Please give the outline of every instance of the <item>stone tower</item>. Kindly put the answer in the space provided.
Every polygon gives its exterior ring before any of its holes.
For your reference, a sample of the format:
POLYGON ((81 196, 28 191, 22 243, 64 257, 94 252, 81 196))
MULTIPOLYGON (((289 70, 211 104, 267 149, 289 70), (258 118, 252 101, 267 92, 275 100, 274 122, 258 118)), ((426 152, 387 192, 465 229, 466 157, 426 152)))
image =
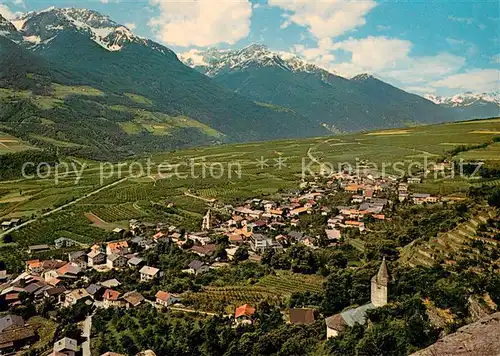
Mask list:
POLYGON ((371 303, 376 307, 381 307, 387 304, 388 300, 388 290, 389 276, 386 264, 385 257, 384 257, 381 265, 377 274, 372 277, 371 282, 371 303))
POLYGON ((206 214, 203 218, 202 227, 202 231, 209 231, 211 228, 211 213, 210 209, 209 209, 206 214))

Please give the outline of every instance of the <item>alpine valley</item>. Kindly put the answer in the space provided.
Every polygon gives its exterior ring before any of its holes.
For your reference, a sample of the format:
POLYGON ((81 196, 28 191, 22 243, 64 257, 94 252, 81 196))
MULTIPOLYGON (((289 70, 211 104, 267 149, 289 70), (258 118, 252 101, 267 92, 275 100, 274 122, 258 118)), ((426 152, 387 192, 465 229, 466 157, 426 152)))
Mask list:
MULTIPOLYGON (((129 29, 94 11, 82 9, 66 9, 50 8, 39 12, 30 12, 10 22, 0 16, 0 131, 34 146, 60 149, 66 154, 75 154, 98 159, 117 158, 145 152, 170 150, 190 146, 235 142, 316 136, 343 132, 396 127, 459 120, 476 116, 470 105, 467 110, 434 102, 394 87, 366 74, 347 79, 308 63, 293 55, 272 52, 264 46, 252 45, 241 50, 193 52, 179 60, 173 51, 153 41, 137 36, 129 29)), ((498 115, 498 101, 479 108, 481 117, 498 115)))

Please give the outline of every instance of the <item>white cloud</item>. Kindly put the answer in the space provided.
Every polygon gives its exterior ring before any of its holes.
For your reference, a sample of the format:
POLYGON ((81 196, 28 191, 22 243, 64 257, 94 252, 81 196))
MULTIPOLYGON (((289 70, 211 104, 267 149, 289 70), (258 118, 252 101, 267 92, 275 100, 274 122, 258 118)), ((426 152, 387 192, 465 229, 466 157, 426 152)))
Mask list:
POLYGON ((203 56, 203 54, 200 50, 194 49, 192 49, 188 51, 179 55, 180 59, 185 60, 189 59, 192 65, 195 66, 204 66, 208 65, 203 56))
POLYGON ((169 0, 150 0, 151 4, 159 7, 160 15, 151 19, 149 23, 159 40, 168 44, 186 47, 191 46, 197 46, 204 47, 222 43, 232 44, 248 36, 250 29, 250 20, 252 13, 252 3, 247 0, 238 1, 226 0, 220 0, 216 2, 212 0, 187 0, 180 2, 176 2, 169 0))
POLYGON ((382 72, 384 76, 404 83, 424 83, 456 72, 464 66, 466 62, 465 58, 446 53, 439 53, 438 55, 432 56, 410 57, 406 58, 399 63, 397 68, 388 70, 383 70, 382 72))
POLYGON ((289 20, 284 20, 280 25, 280 29, 285 29, 291 25, 293 23, 289 20))
POLYGON ((487 92, 498 92, 500 89, 500 71, 496 69, 476 69, 463 73, 451 75, 440 80, 430 83, 431 86, 437 88, 443 88, 456 89, 460 91, 487 92))
POLYGON ((136 29, 137 27, 138 26, 134 23, 127 23, 123 24, 130 30, 132 30, 132 31, 136 29))
POLYGON ((378 32, 379 31, 383 31, 390 30, 391 28, 391 26, 379 25, 378 24, 376 28, 378 32))
POLYGON ((436 92, 436 89, 431 87, 423 86, 410 86, 404 88, 405 91, 410 92, 417 94, 431 94, 436 92))
POLYGON ((452 46, 459 49, 469 57, 471 57, 477 54, 478 50, 478 48, 476 44, 463 40, 450 37, 449 36, 446 40, 450 46, 452 46))
POLYGON ((457 39, 449 37, 445 39, 447 40, 446 41, 451 45, 458 45, 463 44, 466 42, 463 40, 457 39))
POLYGON ((269 0, 267 5, 278 7, 286 11, 283 16, 285 20, 284 24, 294 23, 300 26, 306 27, 311 34, 317 38, 336 37, 365 24, 365 15, 378 4, 373 0, 356 1, 334 0, 311 1, 295 0, 269 0))
POLYGON ((461 17, 449 16, 448 19, 455 22, 467 24, 465 25, 471 25, 476 24, 476 25, 480 30, 484 30, 488 27, 485 24, 477 22, 473 18, 469 17, 461 17))
POLYGON ((411 56, 413 45, 410 41, 380 36, 371 36, 360 39, 350 38, 344 41, 334 43, 327 41, 319 41, 317 47, 311 49, 301 45, 294 46, 294 52, 308 60, 346 77, 350 77, 365 72, 370 73, 397 86, 411 88, 413 92, 422 92, 429 93, 434 91, 428 83, 441 79, 456 73, 463 68, 466 62, 465 58, 447 53, 441 53, 431 56, 411 56), (338 58, 336 62, 332 59, 338 58))
POLYGON ((330 64, 335 60, 335 56, 330 52, 332 48, 333 44, 329 38, 324 38, 326 39, 319 40, 316 48, 308 48, 303 45, 295 45, 293 49, 294 53, 305 59, 309 62, 311 62, 323 68, 329 68, 330 64))
POLYGON ((26 4, 25 4, 24 0, 13 0, 13 3, 18 6, 25 8, 26 8, 26 4))
POLYGON ((0 4, 0 15, 4 17, 5 19, 10 20, 14 19, 15 18, 21 14, 22 13, 16 12, 12 12, 7 5, 3 4, 0 4))
POLYGON ((464 17, 457 17, 449 15, 448 19, 455 22, 464 23, 468 25, 472 25, 474 20, 472 19, 474 18, 464 17))
POLYGON ((362 71, 376 72, 383 69, 396 68, 399 62, 407 59, 412 45, 409 41, 384 37, 378 37, 370 36, 362 39, 355 39, 351 38, 345 41, 340 42, 333 45, 333 49, 340 50, 351 53, 352 57, 350 62, 353 66, 365 69, 362 71))

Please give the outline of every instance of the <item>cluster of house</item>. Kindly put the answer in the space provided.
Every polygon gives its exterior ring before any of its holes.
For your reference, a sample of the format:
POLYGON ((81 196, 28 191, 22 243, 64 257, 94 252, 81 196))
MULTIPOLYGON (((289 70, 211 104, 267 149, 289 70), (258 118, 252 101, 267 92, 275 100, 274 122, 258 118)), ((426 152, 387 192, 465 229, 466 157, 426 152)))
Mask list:
MULTIPOLYGON (((92 268, 101 271, 112 269, 129 268, 138 269, 141 282, 148 282, 161 277, 164 273, 157 268, 145 265, 144 261, 136 254, 131 254, 128 242, 123 240, 110 242, 102 245, 98 244, 91 247, 90 252, 80 251, 68 253, 68 261, 56 260, 42 260, 36 259, 26 261, 26 271, 16 276, 8 276, 5 271, 0 271, 0 302, 7 308, 14 311, 28 302, 39 306, 46 301, 55 306, 64 307, 69 307, 77 303, 82 302, 102 308, 118 307, 127 308, 134 308, 145 302, 157 307, 167 307, 180 301, 179 297, 168 292, 160 291, 156 294, 155 300, 149 302, 140 292, 132 291, 122 293, 114 289, 120 285, 119 280, 113 279, 97 283, 90 283, 84 272, 92 268)), ((6 350, 18 350, 33 342, 35 334, 32 328, 19 321, 20 319, 14 318, 18 327, 15 332, 0 332, 0 355, 6 350)), ((71 340, 64 339, 53 346, 56 353, 56 345, 62 346, 57 351, 57 355, 72 355, 72 344, 71 340)), ((202 270, 204 266, 193 266, 188 270, 193 271, 202 270)))
MULTIPOLYGON (((290 324, 297 325, 307 325, 312 324, 316 321, 315 310, 310 308, 290 308, 285 312, 285 317, 290 324)), ((255 320, 256 307, 255 308, 247 304, 240 306, 235 309, 234 318, 236 325, 248 324, 252 324, 255 320)))
MULTIPOLYGON (((220 233, 227 236, 230 244, 226 250, 228 258, 232 259, 239 246, 248 245, 250 249, 251 259, 255 255, 261 254, 267 249, 279 250, 294 244, 302 244, 315 249, 318 236, 312 236, 296 231, 301 215, 314 213, 329 217, 325 232, 325 236, 330 244, 335 244, 342 238, 342 229, 351 228, 365 230, 364 217, 371 216, 376 219, 385 220, 385 215, 382 210, 391 203, 388 199, 377 197, 383 193, 397 190, 397 180, 389 178, 376 178, 370 175, 360 177, 344 173, 338 173, 326 185, 313 182, 309 182, 301 187, 302 191, 288 194, 282 194, 279 201, 253 199, 247 200, 243 206, 230 207, 231 219, 214 225, 210 210, 203 218, 202 232, 187 234, 184 238, 193 240, 195 245, 190 249, 201 256, 207 256, 215 251, 215 245, 210 243, 209 231, 220 233), (325 198, 340 191, 344 191, 352 194, 351 206, 328 206, 325 198), (332 214, 333 207, 339 210, 338 214, 332 214), (280 234, 274 233, 279 230, 280 234)), ((178 244, 183 244, 184 240, 174 239, 178 244)))
MULTIPOLYGON (((80 347, 77 340, 68 337, 64 337, 54 343, 53 348, 53 352, 49 355, 54 356, 76 356, 82 354, 80 347)), ((140 352, 135 355, 137 356, 156 356, 156 354, 151 350, 140 352)), ((112 352, 106 352, 100 356, 124 356, 124 355, 112 352)))
POLYGON ((18 225, 20 221, 21 220, 17 218, 13 218, 9 220, 4 220, 0 225, 1 229, 4 230, 8 230, 18 225))
POLYGON ((399 201, 403 202, 407 200, 412 202, 415 204, 420 205, 426 203, 436 203, 440 201, 440 198, 427 193, 409 193, 409 184, 414 184, 422 182, 420 178, 408 178, 407 182, 403 182, 399 183, 398 188, 398 195, 399 201))
MULTIPOLYGON (((226 253, 229 260, 233 259, 240 246, 247 245, 251 259, 260 259, 259 255, 269 249, 280 250, 294 244, 301 244, 315 248, 317 236, 308 236, 302 232, 295 231, 303 214, 320 214, 329 218, 325 227, 325 236, 330 244, 335 244, 341 239, 344 229, 365 230, 366 217, 385 221, 384 209, 394 203, 387 198, 397 192, 400 200, 412 199, 415 204, 437 202, 438 198, 425 194, 409 194, 407 185, 421 182, 414 177, 403 183, 394 178, 380 178, 367 174, 361 176, 338 172, 326 184, 316 181, 302 183, 300 191, 282 195, 278 201, 252 199, 237 207, 228 207, 231 217, 226 221, 216 221, 209 209, 203 220, 200 232, 181 232, 174 226, 145 224, 133 219, 128 224, 133 236, 129 239, 93 245, 89 249, 68 253, 68 261, 32 259, 26 262, 26 271, 14 278, 9 278, 4 271, 0 273, 0 301, 9 307, 21 306, 26 295, 36 303, 48 300, 65 308, 82 301, 103 308, 117 307, 132 308, 147 303, 160 307, 169 307, 181 301, 180 296, 164 291, 157 291, 154 300, 148 300, 136 290, 123 293, 116 290, 121 283, 115 279, 93 284, 89 283, 84 272, 90 269, 101 271, 128 268, 138 270, 141 282, 149 282, 163 277, 163 271, 153 266, 147 266, 140 253, 132 253, 132 245, 144 250, 152 249, 162 240, 167 240, 189 250, 200 257, 191 261, 184 272, 199 275, 217 267, 218 262, 206 263, 218 249, 211 236, 221 234, 227 236, 229 243, 226 253), (329 206, 326 198, 339 192, 350 193, 351 200, 348 206, 329 206)), ((328 336, 333 336, 345 326, 363 320, 367 310, 387 303, 387 272, 384 261, 380 272, 372 282, 372 303, 342 313, 327 319, 328 336)), ((0 319, 0 354, 6 348, 18 349, 33 340, 34 331, 15 316, 11 316, 9 327, 4 327, 0 319), (20 327, 24 332, 17 332, 20 327)), ((294 324, 308 324, 314 322, 315 318, 313 309, 290 309, 287 318, 294 324)), ((237 308, 234 316, 237 323, 251 323, 256 309, 246 304, 237 308)), ((72 355, 77 349, 72 340, 65 338, 54 345, 54 354, 72 355)), ((78 245, 72 239, 60 238, 54 242, 57 248, 78 245)), ((32 253, 49 249, 48 245, 29 246, 32 253)), ((10 227, 18 222, 9 221, 1 226, 10 227)))

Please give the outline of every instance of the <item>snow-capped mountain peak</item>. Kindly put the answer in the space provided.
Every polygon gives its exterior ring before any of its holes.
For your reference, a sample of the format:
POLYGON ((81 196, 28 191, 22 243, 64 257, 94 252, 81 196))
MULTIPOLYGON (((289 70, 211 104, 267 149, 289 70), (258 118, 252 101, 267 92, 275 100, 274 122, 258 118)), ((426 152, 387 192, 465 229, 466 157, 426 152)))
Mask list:
POLYGON ((12 21, 23 37, 28 46, 35 47, 42 45, 47 45, 63 31, 74 30, 87 35, 95 42, 104 48, 109 51, 117 51, 121 50, 125 42, 133 42, 147 44, 148 41, 141 38, 135 35, 127 28, 111 20, 109 17, 92 10, 69 8, 58 8, 53 7, 37 12, 30 12, 12 21))
POLYGON ((285 71, 311 73, 322 76, 325 81, 332 73, 313 64, 308 63, 293 53, 275 51, 271 51, 268 47, 260 44, 252 44, 241 49, 233 50, 221 50, 212 48, 205 51, 194 50, 181 54, 179 57, 185 64, 201 71, 207 75, 213 77, 223 72, 237 71, 255 67, 259 68, 264 67, 274 67, 285 71))
POLYGON ((0 31, 16 31, 16 30, 15 26, 1 15, 0 16, 0 31))
POLYGON ((426 94, 424 97, 428 100, 440 105, 451 107, 465 107, 473 105, 485 105, 489 103, 495 104, 500 106, 500 93, 479 93, 465 92, 467 93, 459 94, 447 97, 438 96, 430 94, 426 94))
POLYGON ((351 80, 356 81, 363 81, 371 79, 375 79, 375 77, 367 73, 361 73, 363 74, 359 74, 351 78, 351 80))
POLYGON ((14 34, 17 32, 16 27, 9 21, 5 18, 0 15, 0 36, 4 36, 9 38, 14 34))

